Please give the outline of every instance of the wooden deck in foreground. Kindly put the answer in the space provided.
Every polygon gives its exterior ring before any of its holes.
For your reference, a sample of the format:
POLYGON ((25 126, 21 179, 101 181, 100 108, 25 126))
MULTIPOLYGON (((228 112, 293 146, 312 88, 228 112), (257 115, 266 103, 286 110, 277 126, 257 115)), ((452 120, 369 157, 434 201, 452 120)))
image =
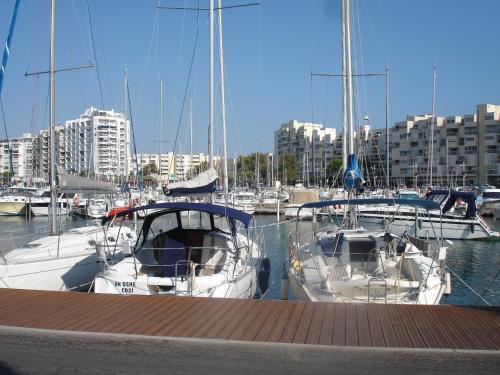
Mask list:
POLYGON ((500 349, 500 312, 498 308, 486 309, 449 306, 381 305, 357 305, 293 301, 216 299, 181 297, 149 296, 123 296, 96 294, 0 289, 0 325, 57 330, 177 337, 223 339, 264 342, 374 347, 467 349, 494 350, 500 349))

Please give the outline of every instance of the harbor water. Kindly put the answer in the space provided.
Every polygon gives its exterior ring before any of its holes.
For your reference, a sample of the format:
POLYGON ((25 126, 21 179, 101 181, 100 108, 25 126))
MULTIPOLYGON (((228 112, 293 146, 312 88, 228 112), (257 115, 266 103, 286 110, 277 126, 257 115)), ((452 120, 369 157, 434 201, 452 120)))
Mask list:
MULTIPOLYGON (((454 240, 448 249, 447 265, 451 273, 452 287, 452 293, 448 296, 443 297, 441 303, 459 305, 500 305, 500 276, 497 277, 500 267, 500 241, 466 241, 454 240)), ((268 258, 270 259, 271 266, 270 289, 265 296, 266 299, 279 299, 282 272, 290 234, 295 232, 297 224, 293 221, 276 223, 275 216, 256 215, 257 231, 262 231, 268 258)), ((6 217, 0 217, 0 250, 4 252, 28 242, 47 231, 48 221, 46 217, 36 217, 29 221, 21 217, 6 217)), ((61 218, 60 224, 63 230, 85 225, 87 223, 80 219, 66 216, 61 218)), ((298 227, 301 232, 312 232, 314 225, 310 222, 299 222, 298 227)), ((492 219, 486 220, 496 231, 500 230, 500 222, 492 219)))

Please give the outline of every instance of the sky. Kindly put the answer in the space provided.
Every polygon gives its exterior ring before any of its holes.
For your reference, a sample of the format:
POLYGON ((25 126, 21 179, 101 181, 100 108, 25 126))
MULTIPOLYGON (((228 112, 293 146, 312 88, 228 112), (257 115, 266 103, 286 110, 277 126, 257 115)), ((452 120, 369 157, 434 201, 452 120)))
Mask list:
MULTIPOLYGON (((158 5, 180 7, 208 7, 208 0, 57 0, 56 5, 56 69, 96 64, 97 68, 56 73, 56 123, 77 118, 90 106, 125 111, 124 69, 128 72, 129 91, 137 153, 174 152, 190 153, 190 123, 192 123, 193 152, 207 152, 208 128, 208 11, 158 9, 158 5), (163 103, 160 103, 160 77, 163 81, 163 103), (164 122, 160 125, 160 106, 164 122)), ((275 129, 292 119, 320 123, 332 128, 341 129, 341 83, 339 78, 312 77, 311 73, 341 74, 341 45, 340 0, 260 0, 258 6, 224 9, 222 17, 228 155, 273 151, 275 129)), ((432 112, 432 68, 436 67, 436 114, 441 116, 474 113, 476 104, 485 103, 500 104, 500 30, 498 26, 499 0, 352 0, 353 73, 380 73, 389 68, 389 124, 404 120, 406 116, 432 112)), ((20 7, 1 95, 8 137, 16 137, 25 132, 35 133, 48 126, 48 75, 25 76, 26 72, 47 71, 49 64, 49 0, 21 0, 20 7)), ((365 114, 374 128, 385 127, 385 94, 383 77, 355 79, 355 114, 357 123, 363 123, 365 114)), ((216 27, 215 40, 215 78, 214 151, 220 155, 222 151, 219 69, 216 27)), ((15 0, 0 0, 0 43, 6 40, 15 0)), ((223 6, 257 2, 241 0, 223 0, 223 6)), ((3 121, 0 116, 0 138, 6 138, 3 121)))

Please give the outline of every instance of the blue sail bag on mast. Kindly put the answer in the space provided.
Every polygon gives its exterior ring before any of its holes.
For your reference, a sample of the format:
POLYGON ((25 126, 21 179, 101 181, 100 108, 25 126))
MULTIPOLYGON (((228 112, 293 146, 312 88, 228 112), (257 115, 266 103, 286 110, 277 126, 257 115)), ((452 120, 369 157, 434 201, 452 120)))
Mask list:
POLYGON ((343 176, 343 181, 344 187, 348 190, 361 188, 364 181, 363 182, 362 174, 357 161, 357 155, 353 154, 348 155, 346 171, 345 169, 343 176))

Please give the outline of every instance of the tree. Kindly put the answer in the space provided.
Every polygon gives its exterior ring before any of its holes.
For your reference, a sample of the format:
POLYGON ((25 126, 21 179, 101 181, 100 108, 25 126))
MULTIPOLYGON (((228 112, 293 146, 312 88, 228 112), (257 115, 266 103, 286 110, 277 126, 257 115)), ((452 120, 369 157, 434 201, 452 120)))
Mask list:
POLYGON ((295 185, 297 178, 297 157, 293 154, 286 154, 283 156, 279 157, 278 164, 278 174, 279 178, 283 179, 282 183, 286 186, 290 183, 295 185))
POLYGON ((208 170, 208 162, 206 161, 201 161, 199 165, 193 166, 193 177, 204 171, 208 170))
POLYGON ((237 161, 238 176, 238 180, 239 185, 244 186, 248 186, 257 184, 256 176, 257 170, 257 156, 258 154, 259 177, 259 183, 265 182, 267 178, 268 160, 267 154, 259 153, 255 153, 248 155, 244 156, 240 156, 237 161))
POLYGON ((334 180, 341 169, 342 167, 342 161, 339 159, 332 159, 327 166, 327 177, 329 181, 329 184, 332 185, 334 180))
POLYGON ((144 166, 142 175, 144 176, 148 176, 152 174, 157 174, 158 172, 158 170, 156 165, 153 161, 149 161, 151 162, 145 166, 144 166))

